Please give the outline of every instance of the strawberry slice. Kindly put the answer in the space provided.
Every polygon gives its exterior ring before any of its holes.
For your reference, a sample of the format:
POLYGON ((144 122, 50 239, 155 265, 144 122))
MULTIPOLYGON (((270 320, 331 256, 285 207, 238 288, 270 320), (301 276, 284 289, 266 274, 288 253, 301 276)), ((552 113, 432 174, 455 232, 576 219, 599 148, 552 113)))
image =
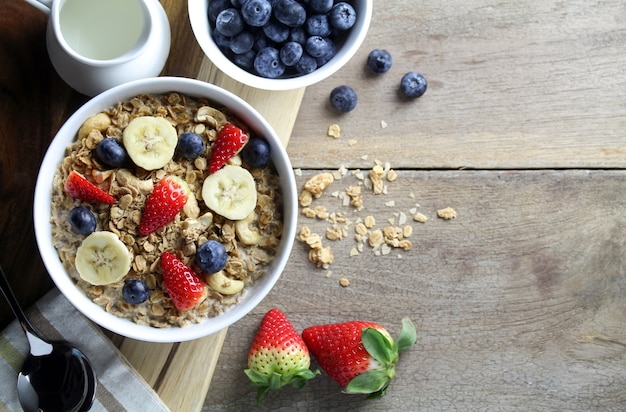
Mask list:
POLYGON ((166 289, 174 305, 178 310, 183 311, 191 309, 200 303, 206 297, 207 293, 206 285, 194 271, 193 271, 172 253, 166 251, 162 253, 160 262, 163 272, 163 281, 166 289))
POLYGON ((74 170, 72 170, 68 176, 64 184, 64 188, 65 192, 74 198, 85 201, 95 203, 102 203, 111 204, 115 203, 116 199, 88 180, 83 176, 74 170))
POLYGON ((147 199, 140 223, 139 230, 140 235, 144 236, 148 235, 166 224, 172 221, 185 205, 190 194, 190 189, 186 182, 175 176, 165 176, 155 187, 152 193, 147 199))
POLYGON ((211 158, 209 164, 209 172, 213 173, 220 169, 226 162, 241 150, 248 140, 248 135, 240 128, 230 123, 226 123, 219 132, 217 137, 212 147, 211 154, 211 158))
POLYGON ((416 333, 415 326, 407 317, 402 320, 403 327, 396 343, 384 327, 372 322, 358 321, 312 326, 304 330, 302 336, 304 341, 322 369, 334 380, 341 385, 346 393, 354 393, 369 394, 368 398, 376 398, 384 395, 390 382, 395 376, 399 353, 413 346, 416 341, 416 333))
POLYGON ((250 379, 253 385, 259 388, 257 395, 257 403, 260 404, 263 396, 268 390, 275 390, 289 384, 297 388, 303 387, 309 379, 313 378, 319 371, 313 372, 309 369, 310 365, 310 357, 309 352, 301 337, 287 318, 279 309, 272 309, 265 314, 258 331, 250 347, 248 355, 248 368, 244 372, 250 379))

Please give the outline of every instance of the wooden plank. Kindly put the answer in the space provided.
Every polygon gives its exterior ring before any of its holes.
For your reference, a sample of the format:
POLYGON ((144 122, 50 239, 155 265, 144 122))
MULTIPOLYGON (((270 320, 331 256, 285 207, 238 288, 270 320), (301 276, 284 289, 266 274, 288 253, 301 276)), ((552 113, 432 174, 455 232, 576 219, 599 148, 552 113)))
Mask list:
POLYGON ((364 167, 363 155, 392 161, 397 168, 447 168, 506 169, 588 167, 626 167, 626 152, 623 141, 626 119, 626 77, 622 74, 626 63, 626 34, 623 22, 626 17, 623 0, 597 1, 502 1, 489 3, 472 1, 428 1, 412 2, 396 0, 374 3, 374 16, 367 38, 355 57, 332 78, 308 88, 288 150, 296 168, 333 168, 341 164, 351 167, 364 167), (398 96, 400 77, 413 69, 423 73, 430 83, 426 94, 416 101, 405 101, 398 96), (357 92, 359 100, 355 110, 345 115, 336 114, 329 106, 328 97, 332 88, 342 84, 351 85, 357 92), (385 75, 368 75, 365 65, 367 54, 374 48, 386 48, 393 56, 393 67, 385 75), (342 126, 342 139, 334 140, 326 137, 327 127, 335 122, 342 126), (310 154, 311 144, 316 146, 315 157, 310 154))
MULTIPOLYGON (((270 295, 248 316, 230 328, 220 360, 205 405, 216 410, 248 410, 255 405, 255 391, 243 374, 246 350, 265 311, 272 307, 282 308, 299 331, 312 324, 364 318, 386 324, 394 336, 398 336, 401 316, 410 316, 418 328, 418 344, 401 357, 396 379, 383 399, 373 401, 341 393, 339 386, 322 374, 300 390, 289 388, 268 395, 263 403, 267 409, 290 408, 336 411, 355 409, 362 411, 401 410, 621 410, 626 401, 626 332, 623 327, 626 281, 623 242, 626 219, 623 215, 625 171, 574 171, 399 171, 398 180, 388 183, 388 194, 375 196, 365 190, 364 209, 358 212, 343 206, 332 194, 360 181, 351 175, 333 183, 324 196, 313 204, 350 217, 349 237, 339 241, 323 241, 332 248, 335 260, 328 270, 316 268, 307 261, 307 247, 297 242, 284 274, 270 295), (350 250, 359 244, 353 239, 356 220, 374 215, 377 229, 387 225, 392 218, 397 225, 400 211, 409 215, 415 206, 431 219, 425 224, 408 220, 405 224, 413 226, 413 249, 379 256, 368 246, 357 256, 350 257, 350 250), (451 206, 459 213, 457 219, 446 221, 436 217, 437 209, 451 206), (345 288, 338 284, 339 277, 347 277, 351 284, 345 288)), ((327 220, 301 218, 299 223, 322 235, 331 224, 327 220)), ((303 171, 298 180, 299 187, 316 171, 303 171)))

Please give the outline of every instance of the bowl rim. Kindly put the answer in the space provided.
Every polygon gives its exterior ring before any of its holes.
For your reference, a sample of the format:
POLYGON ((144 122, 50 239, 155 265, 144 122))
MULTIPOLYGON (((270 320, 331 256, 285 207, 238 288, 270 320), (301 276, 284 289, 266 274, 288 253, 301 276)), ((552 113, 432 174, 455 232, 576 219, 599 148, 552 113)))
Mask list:
POLYGON ((200 338, 217 332, 233 324, 255 308, 267 295, 282 274, 294 243, 297 221, 297 210, 296 187, 293 169, 285 148, 271 125, 250 105, 241 98, 222 88, 199 80, 179 77, 157 77, 133 81, 110 89, 90 99, 67 119, 56 134, 47 150, 40 167, 35 185, 33 214, 36 242, 45 267, 57 287, 73 306, 88 318, 106 329, 123 336, 143 341, 156 342, 180 342, 200 338), (86 118, 120 102, 141 94, 160 94, 168 92, 177 92, 191 96, 207 98, 224 105, 255 131, 269 140, 272 148, 272 159, 279 174, 283 195, 283 231, 278 252, 268 267, 266 274, 255 282, 239 302, 215 317, 183 327, 158 328, 136 324, 130 320, 113 315, 91 301, 73 282, 63 266, 55 248, 50 240, 52 236, 50 191, 52 187, 54 173, 65 153, 65 149, 76 137, 77 131, 86 118))
POLYGON ((239 82, 259 89, 279 91, 291 90, 306 87, 319 82, 331 76, 346 64, 356 53, 362 44, 368 32, 373 12, 373 0, 354 0, 353 4, 359 6, 359 13, 356 22, 346 40, 350 47, 342 47, 332 59, 324 65, 311 73, 301 76, 289 78, 270 79, 261 77, 242 69, 225 56, 212 39, 207 14, 207 8, 209 0, 188 0, 188 14, 194 37, 207 58, 219 69, 228 76, 239 82))

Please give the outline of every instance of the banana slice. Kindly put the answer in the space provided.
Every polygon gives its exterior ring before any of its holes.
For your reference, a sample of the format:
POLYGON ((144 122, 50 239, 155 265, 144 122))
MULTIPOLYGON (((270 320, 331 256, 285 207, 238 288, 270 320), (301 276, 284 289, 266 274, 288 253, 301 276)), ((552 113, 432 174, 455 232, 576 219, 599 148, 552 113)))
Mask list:
POLYGON ((81 278, 86 281, 94 285, 104 285, 116 282, 120 280, 127 274, 130 269, 131 263, 131 255, 123 242, 114 233, 106 231, 97 231, 85 238, 82 243, 76 251, 75 266, 81 278))
POLYGON ((147 170, 155 170, 163 167, 173 158, 178 140, 178 136, 175 127, 165 119, 160 117, 142 116, 132 120, 123 131, 123 143, 130 157, 135 164, 147 170))
POLYGON ((231 220, 240 220, 245 218, 255 209, 257 198, 257 193, 254 179, 248 170, 239 166, 225 165, 222 169, 208 176, 203 183, 202 196, 206 205, 216 213, 231 220))

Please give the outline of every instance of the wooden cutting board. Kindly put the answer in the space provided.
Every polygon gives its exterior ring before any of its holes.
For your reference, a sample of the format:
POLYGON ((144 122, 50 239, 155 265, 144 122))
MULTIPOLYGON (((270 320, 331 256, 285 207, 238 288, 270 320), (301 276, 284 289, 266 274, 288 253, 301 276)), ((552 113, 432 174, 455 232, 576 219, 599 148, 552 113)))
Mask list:
MULTIPOLYGON (((200 411, 203 405, 227 331, 226 329, 201 339, 179 343, 151 343, 116 336, 111 338, 129 361, 155 390, 170 409, 174 411, 200 411)), ((217 69, 205 58, 202 63, 197 78, 222 87, 241 97, 258 110, 275 129, 283 144, 287 145, 304 93, 304 89, 277 92, 261 90, 243 85, 233 80, 217 69)))

